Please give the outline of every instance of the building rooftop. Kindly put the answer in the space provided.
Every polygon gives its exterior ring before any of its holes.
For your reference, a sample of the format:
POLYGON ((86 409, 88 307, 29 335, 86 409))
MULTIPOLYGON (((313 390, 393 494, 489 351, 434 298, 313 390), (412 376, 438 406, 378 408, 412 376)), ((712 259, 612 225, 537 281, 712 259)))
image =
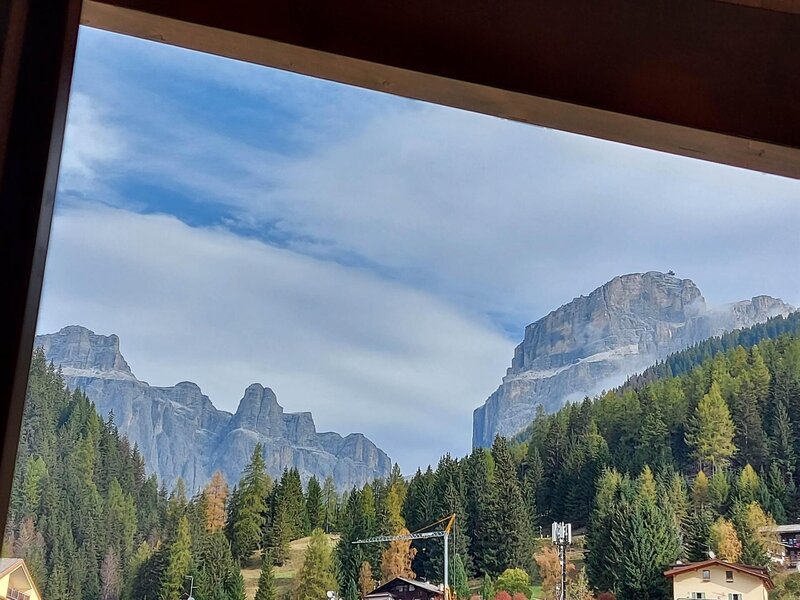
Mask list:
POLYGON ((719 566, 751 575, 762 579, 767 589, 772 589, 774 585, 767 569, 761 567, 734 563, 715 558, 704 561, 677 564, 663 574, 668 577, 670 577, 687 572, 700 570, 713 566, 719 566))

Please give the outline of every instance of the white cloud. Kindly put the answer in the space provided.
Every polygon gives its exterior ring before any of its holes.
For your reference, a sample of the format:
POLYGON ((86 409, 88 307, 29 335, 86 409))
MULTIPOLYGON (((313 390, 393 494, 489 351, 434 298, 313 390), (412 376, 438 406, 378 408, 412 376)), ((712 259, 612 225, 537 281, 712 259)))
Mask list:
POLYGON ((196 381, 218 407, 234 411, 246 385, 256 380, 273 388, 287 411, 311 410, 320 429, 364 432, 408 469, 436 460, 441 452, 464 453, 470 445, 471 409, 492 392, 511 354, 512 344, 488 327, 438 299, 371 275, 239 238, 223 231, 191 228, 168 216, 145 216, 111 208, 85 207, 64 210, 54 225, 38 332, 51 332, 75 322, 103 334, 117 333, 121 339, 121 349, 136 375, 154 385, 171 385, 182 379, 196 381))
MULTIPOLYGON (((310 152, 284 154, 232 133, 221 123, 195 117, 186 105, 151 89, 137 92, 115 109, 135 117, 125 138, 132 141, 117 162, 130 174, 182 192, 199 204, 216 204, 233 213, 230 222, 256 231, 275 231, 297 251, 331 260, 362 261, 378 272, 519 328, 620 273, 674 269, 680 276, 693 278, 712 302, 721 303, 765 293, 800 303, 800 282, 787 275, 787 261, 800 250, 800 182, 567 134, 440 107, 402 101, 393 108, 349 118, 354 122, 347 132, 334 138, 319 134, 331 124, 321 115, 315 132, 309 129, 320 99, 297 105, 299 134, 313 137, 310 152)), ((213 62, 214 81, 220 80, 218 59, 193 55, 185 69, 198 78, 199 61, 213 62)), ((223 70, 229 80, 239 67, 248 72, 256 67, 231 62, 223 70)), ((294 90, 307 80, 309 88, 323 92, 319 82, 295 76, 294 90)), ((285 86, 287 74, 266 70, 285 86)), ((230 105, 234 113, 238 88, 232 87, 230 105)), ((274 117, 252 114, 253 124, 274 117)))
POLYGON ((69 193, 77 191, 84 193, 96 189, 99 179, 106 179, 98 170, 121 159, 125 151, 125 146, 122 136, 122 132, 111 123, 109 115, 100 109, 97 102, 91 97, 81 92, 75 92, 70 96, 67 124, 65 134, 64 149, 60 166, 59 193, 69 193))

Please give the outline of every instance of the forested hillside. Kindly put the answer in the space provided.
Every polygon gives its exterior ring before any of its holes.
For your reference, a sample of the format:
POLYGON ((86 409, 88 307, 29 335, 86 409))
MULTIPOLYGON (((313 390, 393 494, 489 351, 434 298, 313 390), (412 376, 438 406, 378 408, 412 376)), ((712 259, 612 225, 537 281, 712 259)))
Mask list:
POLYGON ((720 353, 732 350, 740 346, 747 350, 766 339, 775 339, 782 335, 800 335, 800 311, 795 311, 786 316, 778 316, 750 327, 731 331, 719 336, 715 336, 673 354, 639 374, 631 377, 619 390, 637 389, 647 383, 663 378, 681 375, 687 372, 720 353))
MULTIPOLYGON (((231 491, 220 474, 190 499, 181 483, 169 493, 145 473, 139 452, 120 437, 111 418, 103 422, 81 392, 68 392, 58 372, 37 352, 33 364, 5 550, 27 559, 48 600, 177 598, 191 574, 197 600, 242 600, 245 594, 239 566, 263 563, 256 600, 275 600, 274 567, 287 559, 290 541, 312 534, 305 559, 289 589, 292 600, 314 600, 333 587, 349 600, 397 574, 442 581, 442 539, 354 545, 358 538, 429 528, 446 515, 458 515, 451 540, 451 582, 461 598, 468 594, 467 577, 483 577, 482 595, 493 600, 497 591, 529 593, 526 572, 547 582, 553 554, 536 548, 539 527, 561 519, 587 529, 586 573, 595 591, 614 591, 619 599, 666 598, 665 566, 679 558, 700 559, 711 549, 724 558, 765 565, 773 541, 760 530, 765 525, 799 518, 798 472, 800 412, 800 336, 784 335, 774 340, 758 335, 758 345, 727 347, 685 373, 619 389, 534 419, 527 442, 512 444, 498 436, 491 449, 478 449, 460 460, 448 456, 406 481, 396 466, 388 477, 338 495, 332 481, 311 480, 304 490, 297 470, 286 470, 277 482, 267 476, 262 448, 257 446, 241 480, 231 491), (340 541, 331 554, 324 531, 340 533, 340 541)), ((578 570, 571 585, 585 585, 578 570)))

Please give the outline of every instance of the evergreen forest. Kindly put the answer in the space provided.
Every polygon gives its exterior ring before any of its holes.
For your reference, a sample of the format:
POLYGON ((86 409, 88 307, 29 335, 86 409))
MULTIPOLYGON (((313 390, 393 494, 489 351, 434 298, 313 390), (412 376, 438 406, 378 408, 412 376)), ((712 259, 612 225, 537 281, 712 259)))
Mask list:
POLYGON ((112 414, 103 420, 83 393, 67 389, 58 370, 38 350, 33 358, 4 553, 26 559, 47 600, 177 599, 192 582, 197 600, 241 600, 245 595, 240 564, 263 556, 256 600, 276 600, 274 567, 285 563, 290 541, 310 536, 308 550, 290 593, 292 600, 319 600, 328 589, 354 600, 395 575, 442 581, 442 539, 352 545, 357 539, 429 529, 448 514, 457 516, 451 539, 451 585, 461 599, 475 592, 486 599, 530 597, 530 581, 540 581, 547 594, 552 550, 540 538, 553 521, 567 521, 585 535, 585 568, 574 573, 575 598, 609 591, 618 599, 669 598, 669 582, 662 574, 675 560, 702 560, 712 551, 727 560, 769 567, 776 540, 762 528, 800 519, 800 319, 796 315, 708 341, 670 357, 619 388, 548 414, 541 413, 518 439, 496 438, 493 446, 460 458, 445 456, 435 465, 405 478, 396 465, 390 477, 347 491, 337 491, 331 479, 302 481, 297 469, 287 470, 275 481, 266 472, 262 448, 257 446, 239 482, 227 482, 218 474, 201 490, 190 492, 180 483, 170 491, 146 473, 139 450, 119 434, 112 414))

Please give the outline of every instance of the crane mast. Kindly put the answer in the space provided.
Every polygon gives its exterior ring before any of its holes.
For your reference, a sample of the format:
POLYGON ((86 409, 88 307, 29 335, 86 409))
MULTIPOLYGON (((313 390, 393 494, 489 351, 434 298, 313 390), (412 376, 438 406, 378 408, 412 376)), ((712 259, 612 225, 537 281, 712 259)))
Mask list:
POLYGON ((352 544, 381 543, 402 540, 415 540, 442 537, 444 544, 444 566, 443 571, 445 600, 450 600, 449 579, 449 536, 455 522, 456 514, 453 514, 433 524, 434 525, 447 521, 444 529, 438 531, 416 532, 405 534, 376 536, 354 541, 352 544))

